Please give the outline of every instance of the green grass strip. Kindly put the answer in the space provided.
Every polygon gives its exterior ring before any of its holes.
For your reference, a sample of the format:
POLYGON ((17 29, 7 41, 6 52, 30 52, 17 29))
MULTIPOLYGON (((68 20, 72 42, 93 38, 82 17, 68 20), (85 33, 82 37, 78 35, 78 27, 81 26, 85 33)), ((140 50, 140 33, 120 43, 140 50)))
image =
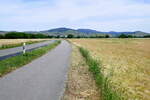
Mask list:
POLYGON ((26 54, 23 54, 16 56, 0 61, 0 76, 2 76, 20 67, 22 67, 22 66, 27 64, 33 60, 43 55, 49 51, 54 48, 61 43, 61 41, 57 41, 47 46, 36 49, 30 52, 26 52, 26 54))
POLYGON ((101 91, 103 99, 104 100, 124 100, 121 96, 121 95, 111 88, 111 85, 108 78, 104 76, 101 70, 102 66, 100 62, 101 61, 98 61, 93 58, 92 57, 87 49, 80 47, 79 48, 79 49, 82 55, 85 59, 87 64, 89 67, 90 73, 91 71, 98 87, 101 91))
MULTIPOLYGON (((18 43, 16 44, 6 44, 1 46, 0 49, 1 50, 11 48, 18 47, 23 45, 23 43, 18 43)), ((46 41, 47 40, 43 40, 41 41, 32 41, 24 42, 27 44, 32 44, 46 41)))

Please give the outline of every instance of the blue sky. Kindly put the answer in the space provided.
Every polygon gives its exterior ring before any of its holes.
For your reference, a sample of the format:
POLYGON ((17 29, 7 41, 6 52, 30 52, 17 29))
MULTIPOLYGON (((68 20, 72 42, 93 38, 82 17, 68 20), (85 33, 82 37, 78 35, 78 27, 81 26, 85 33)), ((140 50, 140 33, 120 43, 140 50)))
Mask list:
POLYGON ((20 31, 30 31, 28 30, 34 31, 45 30, 53 28, 61 27, 78 28, 86 28, 95 29, 101 31, 135 31, 139 30, 147 32, 150 32, 150 0, 1 0, 0 3, 0 30, 4 30, 9 31, 13 30, 20 31))

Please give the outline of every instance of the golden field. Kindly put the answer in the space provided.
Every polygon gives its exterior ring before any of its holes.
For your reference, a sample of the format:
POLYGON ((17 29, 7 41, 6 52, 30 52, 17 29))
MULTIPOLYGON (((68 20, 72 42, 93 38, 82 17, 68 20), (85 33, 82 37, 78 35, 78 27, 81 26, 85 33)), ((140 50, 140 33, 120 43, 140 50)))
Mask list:
POLYGON ((4 45, 17 44, 25 42, 33 41, 31 42, 35 41, 39 41, 47 40, 49 39, 0 39, 0 46, 4 45))
POLYGON ((89 50, 92 55, 96 59, 100 60, 102 64, 102 70, 104 75, 109 78, 112 86, 115 90, 119 92, 124 96, 128 98, 128 100, 150 100, 150 39, 144 39, 140 38, 142 39, 70 39, 69 41, 78 46, 84 47, 85 48, 89 50))

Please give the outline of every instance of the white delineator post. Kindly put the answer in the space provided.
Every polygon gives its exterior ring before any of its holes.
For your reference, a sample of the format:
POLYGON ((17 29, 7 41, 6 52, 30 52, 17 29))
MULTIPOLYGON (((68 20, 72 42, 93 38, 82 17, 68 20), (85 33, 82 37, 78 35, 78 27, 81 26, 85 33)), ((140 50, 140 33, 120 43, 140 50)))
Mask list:
POLYGON ((26 47, 25 49, 26 43, 23 43, 23 54, 27 53, 26 52, 26 47))

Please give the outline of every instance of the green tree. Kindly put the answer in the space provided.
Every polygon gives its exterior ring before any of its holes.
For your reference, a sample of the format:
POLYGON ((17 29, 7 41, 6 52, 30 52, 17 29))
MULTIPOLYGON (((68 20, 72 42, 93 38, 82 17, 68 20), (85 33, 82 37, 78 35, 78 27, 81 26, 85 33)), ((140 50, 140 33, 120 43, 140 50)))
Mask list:
POLYGON ((146 35, 144 36, 142 37, 144 38, 150 38, 150 35, 146 35))
POLYGON ((72 34, 70 34, 66 37, 69 38, 74 38, 74 35, 72 34))
POLYGON ((30 34, 22 32, 8 32, 5 36, 5 38, 12 39, 25 38, 48 38, 48 36, 44 34, 30 34))
POLYGON ((25 38, 25 34, 27 33, 21 32, 7 32, 9 33, 5 34, 5 38, 6 38, 10 39, 8 38, 12 39, 23 38, 25 38))
POLYGON ((119 38, 128 38, 128 36, 124 34, 122 34, 117 37, 119 38))
POLYGON ((3 39, 4 37, 4 35, 0 34, 0 39, 3 39))
POLYGON ((110 36, 108 34, 104 37, 106 38, 109 38, 110 36))

